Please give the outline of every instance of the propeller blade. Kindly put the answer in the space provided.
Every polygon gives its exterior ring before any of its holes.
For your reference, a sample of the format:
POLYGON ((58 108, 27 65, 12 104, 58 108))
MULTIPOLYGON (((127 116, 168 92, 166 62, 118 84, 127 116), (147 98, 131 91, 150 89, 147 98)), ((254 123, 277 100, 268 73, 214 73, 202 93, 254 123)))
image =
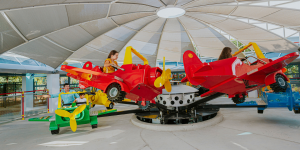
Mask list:
POLYGON ((166 80, 165 84, 164 85, 165 88, 167 92, 171 92, 172 88, 171 84, 169 80, 166 80))
POLYGON ((77 123, 75 119, 76 118, 70 118, 70 126, 72 131, 75 132, 77 129, 77 123))
POLYGON ((75 116, 79 114, 86 108, 86 104, 82 105, 79 106, 79 107, 74 110, 72 114, 74 114, 74 116, 75 116))
POLYGON ((167 77, 167 79, 172 79, 171 74, 171 70, 169 69, 167 69, 165 74, 167 77))
POLYGON ((154 83, 155 87, 157 87, 158 88, 163 86, 163 84, 162 79, 163 81, 162 76, 161 76, 157 78, 154 83))
POLYGON ((71 115, 72 114, 65 110, 57 109, 59 110, 55 110, 55 112, 58 116, 65 117, 70 117, 71 115))

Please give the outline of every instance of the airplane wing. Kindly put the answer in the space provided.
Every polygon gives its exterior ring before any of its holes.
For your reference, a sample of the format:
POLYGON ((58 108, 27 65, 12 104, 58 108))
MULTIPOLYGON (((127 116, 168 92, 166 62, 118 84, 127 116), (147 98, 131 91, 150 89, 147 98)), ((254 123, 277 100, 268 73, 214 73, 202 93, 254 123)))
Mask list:
POLYGON ((86 69, 78 68, 66 65, 62 65, 61 68, 61 70, 65 71, 74 75, 78 75, 78 73, 83 73, 95 75, 99 75, 103 74, 103 73, 90 70, 86 69))
POLYGON ((188 78, 186 77, 185 77, 180 81, 183 82, 188 82, 188 78))
MULTIPOLYGON (((267 74, 273 73, 274 72, 279 71, 290 63, 294 60, 299 56, 299 53, 297 52, 293 52, 295 53, 291 53, 273 61, 267 64, 253 70, 252 70, 245 74, 240 77, 244 79, 254 79, 252 78, 261 79, 257 76, 263 76, 267 74)), ((264 82, 264 78, 260 78, 263 80, 260 82, 264 82)))

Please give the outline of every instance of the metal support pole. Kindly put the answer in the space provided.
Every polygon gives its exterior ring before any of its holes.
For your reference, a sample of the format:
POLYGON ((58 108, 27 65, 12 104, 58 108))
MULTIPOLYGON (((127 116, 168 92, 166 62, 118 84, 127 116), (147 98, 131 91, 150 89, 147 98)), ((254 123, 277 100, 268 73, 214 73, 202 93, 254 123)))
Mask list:
POLYGON ((24 120, 24 91, 22 91, 22 102, 21 107, 22 109, 21 108, 22 114, 22 120, 24 120))
POLYGON ((15 96, 15 105, 16 103, 16 94, 17 90, 16 86, 16 82, 14 82, 14 90, 15 94, 14 92, 15 96))
MULTIPOLYGON (((47 98, 47 113, 49 113, 49 98, 47 98)), ((47 89, 47 95, 49 95, 49 89, 47 89)))
POLYGON ((299 33, 298 36, 299 34, 299 39, 298 44, 300 47, 300 31, 299 33))
POLYGON ((178 107, 176 107, 176 124, 179 124, 178 117, 178 107))
MULTIPOLYGON (((6 102, 7 98, 6 96, 9 96, 7 94, 3 95, 5 96, 3 100, 3 107, 6 108, 7 104, 6 102)), ((4 86, 4 93, 8 93, 7 86, 8 83, 5 83, 4 86)), ((7 80, 8 82, 8 79, 7 80)))

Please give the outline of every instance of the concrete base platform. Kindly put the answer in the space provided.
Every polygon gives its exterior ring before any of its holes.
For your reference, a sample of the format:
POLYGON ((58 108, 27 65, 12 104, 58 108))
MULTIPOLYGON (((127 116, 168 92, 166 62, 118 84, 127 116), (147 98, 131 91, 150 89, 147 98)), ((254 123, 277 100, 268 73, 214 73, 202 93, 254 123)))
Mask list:
MULTIPOLYGON (((189 131, 168 131, 164 132, 145 129, 135 126, 131 121, 132 114, 118 116, 98 118, 98 129, 92 129, 90 125, 79 125, 75 133, 68 127, 61 128, 59 135, 51 135, 48 122, 30 122, 26 120, 15 121, 0 125, 0 150, 56 150, 62 149, 67 150, 97 150, 101 149, 106 150, 198 150, 271 150, 280 150, 284 149, 293 150, 300 150, 300 115, 297 115, 285 109, 269 109, 265 110, 264 114, 257 114, 256 108, 243 108, 241 109, 231 108, 221 109, 220 112, 223 116, 223 121, 215 125, 189 131)), ((228 104, 232 104, 232 100, 225 98, 219 98, 209 103, 228 104)), ((116 108, 119 110, 131 109, 138 108, 135 106, 128 106, 117 104, 116 108)))
POLYGON ((133 115, 131 118, 131 122, 135 125, 142 128, 150 130, 159 131, 186 131, 195 130, 215 125, 219 123, 223 120, 223 118, 222 114, 219 113, 213 118, 202 122, 190 124, 182 124, 178 125, 172 124, 163 124, 165 125, 159 124, 154 124, 143 122, 137 119, 136 115, 133 115))

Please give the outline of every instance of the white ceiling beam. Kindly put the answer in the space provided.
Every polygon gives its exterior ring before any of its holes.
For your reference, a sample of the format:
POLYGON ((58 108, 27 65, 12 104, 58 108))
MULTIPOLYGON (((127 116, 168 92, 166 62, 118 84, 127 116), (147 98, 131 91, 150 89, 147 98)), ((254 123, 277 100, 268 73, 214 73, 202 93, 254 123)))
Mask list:
POLYGON ((43 38, 50 42, 51 43, 63 49, 73 53, 74 51, 75 50, 71 50, 59 44, 44 36, 43 38))
MULTIPOLYGON (((128 42, 124 45, 120 51, 121 52, 132 39, 137 36, 137 34, 145 28, 150 24, 160 18, 157 18, 155 19, 154 20, 150 22, 142 28, 141 29, 137 31, 138 30, 134 30, 136 31, 136 34, 132 37, 130 38, 128 42)), ((125 50, 126 50, 126 49, 125 48, 125 50)), ((157 54, 157 53, 156 52, 156 54, 157 54)))
POLYGON ((113 4, 117 2, 119 0, 115 0, 111 2, 109 6, 109 7, 106 18, 110 17, 109 16, 112 5, 113 4))
POLYGON ((157 46, 156 53, 156 57, 155 61, 157 62, 158 51, 160 46, 161 39, 165 28, 165 26, 167 23, 168 19, 166 19, 164 23, 163 28, 161 32, 160 38, 157 46))
POLYGON ((18 29, 9 18, 6 14, 7 13, 1 12, 2 15, 9 24, 13 29, 21 38, 27 42, 28 42, 28 40, 18 29))
MULTIPOLYGON (((112 4, 118 2, 118 0, 114 0, 116 1, 108 2, 91 2, 89 3, 85 2, 79 3, 81 2, 68 3, 54 4, 44 5, 30 6, 18 8, 4 9, 0 9, 0 12, 3 12, 12 11, 25 9, 36 8, 48 7, 55 6, 65 6, 70 5, 83 4, 81 5, 88 4, 112 4)), ((143 5, 155 8, 158 8, 150 5, 148 5, 136 3, 129 3, 127 4, 132 4, 143 5)))
MULTIPOLYGON (((107 53, 108 54, 107 52, 104 52, 97 49, 88 45, 88 43, 83 46, 81 48, 85 46, 86 46, 96 51, 103 53, 107 53)), ((121 26, 119 26, 118 24, 118 26, 98 36, 98 37, 102 36, 111 31, 121 26)), ((130 23, 139 19, 141 19, 142 18, 138 18, 138 19, 136 19, 132 21, 128 22, 129 23, 130 23)), ((111 17, 108 18, 111 19, 111 17)), ((67 58, 68 59, 70 56, 67 58)), ((127 24, 126 22, 125 24, 127 24)))
POLYGON ((158 0, 162 5, 167 6, 162 0, 158 0))

